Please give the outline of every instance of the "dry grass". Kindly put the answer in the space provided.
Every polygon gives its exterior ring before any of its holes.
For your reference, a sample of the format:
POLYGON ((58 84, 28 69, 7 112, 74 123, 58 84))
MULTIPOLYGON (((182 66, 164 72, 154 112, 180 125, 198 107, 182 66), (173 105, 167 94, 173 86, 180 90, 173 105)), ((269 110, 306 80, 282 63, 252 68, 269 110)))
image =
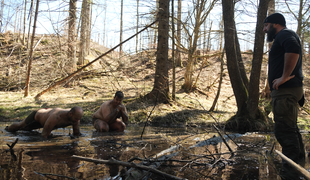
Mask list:
MULTIPOLYGON (((124 92, 125 96, 124 103, 129 111, 130 123, 143 124, 147 120, 152 124, 165 126, 206 125, 215 121, 224 122, 236 113, 236 105, 227 70, 224 71, 224 79, 222 86, 221 93, 214 112, 208 112, 213 102, 217 91, 220 69, 220 62, 217 57, 210 58, 204 66, 197 82, 197 86, 200 91, 195 91, 189 94, 184 92, 181 87, 184 82, 184 77, 185 68, 176 68, 176 101, 171 102, 171 104, 158 104, 154 109, 154 103, 142 97, 152 90, 155 71, 155 51, 145 51, 135 55, 128 55, 118 58, 118 53, 114 52, 107 57, 102 58, 82 73, 90 73, 86 76, 80 76, 73 78, 69 84, 64 84, 41 96, 40 102, 33 99, 37 94, 48 87, 53 82, 67 76, 66 67, 67 60, 66 55, 66 46, 64 43, 59 49, 59 43, 55 37, 44 37, 35 52, 30 86, 30 96, 26 98, 23 97, 23 86, 27 68, 27 59, 22 45, 18 43, 7 45, 1 47, 2 58, 0 64, 0 78, 2 79, 0 97, 0 116, 2 120, 20 120, 26 117, 32 110, 44 107, 57 107, 68 108, 74 106, 81 106, 84 110, 84 116, 81 122, 90 123, 92 113, 98 109, 102 102, 113 98, 115 91, 120 90, 124 92), (20 47, 15 49, 10 57, 8 57, 13 47, 20 47)), ((106 48, 100 46, 92 42, 92 48, 91 55, 87 58, 89 62, 97 57, 99 52, 105 52, 106 48)), ((251 61, 251 55, 244 55, 245 66, 250 73, 251 61)), ((193 77, 195 81, 203 60, 198 60, 195 65, 196 70, 193 77)), ((262 90, 266 77, 266 67, 263 67, 261 79, 261 88, 262 90)), ((301 120, 307 119, 309 115, 301 111, 301 120)), ((308 86, 308 72, 306 71, 306 81, 308 86)), ((309 91, 306 85, 305 91, 307 97, 309 91)), ((172 68, 169 72, 172 78, 172 68)), ((186 57, 183 58, 185 64, 186 57)), ((170 85, 172 85, 171 78, 170 85)))

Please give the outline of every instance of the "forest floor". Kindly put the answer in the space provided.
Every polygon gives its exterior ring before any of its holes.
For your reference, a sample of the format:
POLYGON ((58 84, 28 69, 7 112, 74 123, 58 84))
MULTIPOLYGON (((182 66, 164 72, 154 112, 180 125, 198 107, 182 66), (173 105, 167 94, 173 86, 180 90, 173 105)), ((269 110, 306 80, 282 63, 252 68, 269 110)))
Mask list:
MULTIPOLYGON (((197 89, 190 93, 184 92, 181 87, 184 82, 184 76, 187 56, 182 56, 183 67, 176 67, 176 100, 166 104, 157 104, 143 97, 152 90, 154 82, 156 51, 151 50, 130 54, 123 54, 120 58, 118 52, 113 52, 97 61, 67 82, 56 87, 42 95, 39 100, 35 100, 35 96, 57 81, 67 76, 68 59, 66 55, 67 50, 66 41, 54 36, 38 36, 34 42, 40 42, 34 52, 31 72, 30 93, 29 97, 24 97, 24 88, 27 71, 28 60, 25 46, 17 41, 17 37, 10 34, 0 34, 1 43, 0 50, 1 56, 0 67, 0 121, 16 121, 24 119, 31 111, 41 108, 53 107, 70 108, 74 106, 80 106, 85 110, 81 123, 90 123, 92 114, 97 110, 104 101, 112 99, 117 90, 123 91, 125 96, 124 101, 128 111, 130 124, 143 124, 147 121, 149 125, 174 126, 208 126, 216 121, 224 122, 236 113, 237 108, 226 65, 224 63, 224 72, 222 85, 219 98, 213 111, 208 111, 213 103, 218 90, 220 75, 220 52, 208 52, 208 55, 218 53, 219 55, 214 57, 197 59, 195 63, 195 70, 193 77, 197 89)), ((91 61, 109 49, 92 42, 90 55, 86 59, 86 63, 91 61)), ((299 125, 307 130, 310 106, 307 101, 304 107, 300 112, 299 125)), ((309 60, 304 61, 305 91, 306 99, 309 99, 309 60)), ((250 74, 252 53, 243 53, 244 64, 248 74, 250 74)), ((260 91, 263 90, 266 77, 266 70, 267 58, 264 57, 261 75, 260 91)), ((170 56, 169 64, 170 93, 172 89, 172 65, 170 56)), ((269 100, 260 99, 261 108, 268 106, 269 100)), ((272 113, 268 116, 272 118, 272 113)))

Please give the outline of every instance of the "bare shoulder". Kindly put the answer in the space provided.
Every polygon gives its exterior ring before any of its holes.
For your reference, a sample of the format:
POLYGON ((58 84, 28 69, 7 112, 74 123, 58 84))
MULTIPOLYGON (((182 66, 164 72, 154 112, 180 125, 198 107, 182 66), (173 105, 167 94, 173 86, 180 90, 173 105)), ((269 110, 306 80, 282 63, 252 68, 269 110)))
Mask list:
POLYGON ((111 105, 111 100, 107 101, 105 101, 105 102, 101 104, 100 109, 103 110, 109 108, 111 105))

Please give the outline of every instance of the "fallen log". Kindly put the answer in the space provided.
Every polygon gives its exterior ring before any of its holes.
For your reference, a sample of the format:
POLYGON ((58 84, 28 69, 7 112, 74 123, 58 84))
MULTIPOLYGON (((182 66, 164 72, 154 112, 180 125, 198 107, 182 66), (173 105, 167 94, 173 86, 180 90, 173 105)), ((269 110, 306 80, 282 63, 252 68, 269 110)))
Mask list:
POLYGON ((303 175, 306 179, 310 180, 310 173, 308 171, 298 164, 294 162, 294 161, 287 157, 279 151, 277 150, 274 151, 284 160, 295 169, 303 175))

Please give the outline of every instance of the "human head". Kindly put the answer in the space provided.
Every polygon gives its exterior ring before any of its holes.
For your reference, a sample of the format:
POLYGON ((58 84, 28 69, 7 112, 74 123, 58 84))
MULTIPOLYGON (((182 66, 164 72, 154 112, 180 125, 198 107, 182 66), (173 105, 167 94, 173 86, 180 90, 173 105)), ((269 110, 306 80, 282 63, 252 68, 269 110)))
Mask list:
POLYGON ((117 97, 123 99, 124 97, 124 95, 122 91, 118 91, 116 92, 114 97, 117 97))
POLYGON ((69 112, 69 116, 70 120, 75 122, 81 119, 83 115, 83 109, 80 107, 76 106, 72 108, 71 108, 69 112))
POLYGON ((264 24, 267 23, 279 24, 285 27, 286 27, 286 21, 283 15, 279 13, 276 13, 272 14, 265 18, 264 23, 264 24))
POLYGON ((279 13, 274 13, 267 17, 264 21, 264 28, 263 30, 266 34, 267 32, 267 42, 272 42, 275 37, 276 34, 282 29, 286 27, 286 23, 285 19, 283 15, 279 13))
POLYGON ((121 104, 124 97, 124 96, 123 92, 119 91, 118 90, 115 94, 114 98, 114 102, 118 105, 120 105, 121 104))

